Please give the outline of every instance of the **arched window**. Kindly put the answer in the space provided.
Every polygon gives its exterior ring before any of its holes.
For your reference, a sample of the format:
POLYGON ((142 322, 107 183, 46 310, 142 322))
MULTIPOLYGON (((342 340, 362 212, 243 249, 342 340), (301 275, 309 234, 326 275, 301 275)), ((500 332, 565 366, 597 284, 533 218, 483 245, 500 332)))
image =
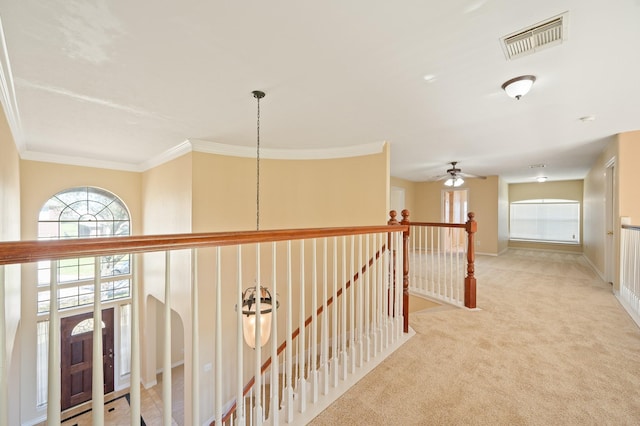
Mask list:
MULTIPOLYGON (((128 210, 122 201, 115 195, 105 190, 92 187, 79 187, 65 190, 51 197, 40 210, 38 225, 38 239, 56 239, 125 236, 130 235, 130 218, 128 210)), ((94 257, 59 260, 58 262, 59 304, 60 309, 65 309, 92 304, 94 299, 94 257)), ((101 277, 101 301, 108 301, 130 297, 131 283, 131 258, 128 253, 101 257, 100 263, 101 277)), ((38 314, 48 313, 50 304, 48 287, 50 278, 50 261, 38 262, 38 314)))

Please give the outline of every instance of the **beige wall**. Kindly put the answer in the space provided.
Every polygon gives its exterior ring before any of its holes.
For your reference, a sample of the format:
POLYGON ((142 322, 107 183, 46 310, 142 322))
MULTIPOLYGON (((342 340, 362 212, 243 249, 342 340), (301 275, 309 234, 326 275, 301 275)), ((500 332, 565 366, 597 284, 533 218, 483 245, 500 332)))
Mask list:
MULTIPOLYGON (((20 164, 20 183, 22 240, 37 239, 37 224, 39 211, 50 197, 67 188, 82 186, 94 186, 110 191, 122 199, 127 206, 131 216, 132 233, 141 234, 142 222, 140 201, 141 195, 141 175, 137 173, 66 165, 34 161, 22 160, 20 164)), ((36 282, 35 264, 25 264, 22 269, 23 273, 22 300, 21 343, 23 354, 23 365, 21 379, 23 391, 22 417, 26 419, 35 418, 44 414, 36 409, 34 399, 36 383, 35 372, 36 340, 36 304, 32 301, 37 300, 37 292, 32 283, 36 282)))
MULTIPOLYGON (((584 205, 583 200, 583 180, 568 180, 566 181, 555 181, 540 183, 519 183, 509 184, 509 202, 513 202, 531 199, 559 199, 576 200, 580 202, 581 214, 583 218, 584 205)), ((581 253, 582 251, 584 220, 581 220, 580 237, 581 244, 560 244, 522 241, 509 241, 508 246, 512 248, 522 248, 552 250, 581 253)))
MULTIPOLYGON (((20 240, 20 165, 18 152, 3 110, 0 107, 0 210, 1 214, 0 223, 0 241, 20 240)), ((0 268, 0 315, 5 315, 5 328, 0 331, 0 350, 4 350, 7 357, 7 377, 0 377, 0 380, 6 379, 13 383, 19 383, 19 373, 21 369, 21 347, 17 343, 18 337, 18 331, 21 315, 21 271, 19 265, 9 265, 0 268)), ((8 407, 4 407, 0 400, 0 423, 13 424, 19 424, 19 414, 21 387, 12 385, 8 396, 8 407)), ((9 389, 5 383, 0 383, 2 391, 9 389)))
POLYGON ((618 135, 618 159, 617 163, 619 191, 619 216, 630 218, 633 225, 640 225, 640 191, 637 186, 640 181, 640 167, 638 163, 640 159, 640 131, 634 131, 625 133, 618 135))
MULTIPOLYGON (((584 196, 585 203, 584 246, 584 254, 602 277, 607 273, 606 268, 607 233, 606 224, 606 188, 608 165, 614 163, 614 190, 613 219, 615 223, 614 230, 614 241, 619 242, 620 217, 629 217, 633 225, 640 225, 640 198, 638 194, 637 183, 640 179, 640 169, 637 164, 640 153, 640 130, 617 135, 609 139, 607 145, 592 167, 585 179, 584 196)), ((615 289, 619 289, 619 244, 615 243, 613 251, 613 270, 609 274, 615 289)))
MULTIPOLYGON (((414 220, 414 215, 416 212, 416 203, 417 199, 416 195, 418 183, 403 179, 395 177, 391 177, 390 182, 393 187, 401 188, 404 190, 405 198, 405 204, 404 208, 409 210, 410 216, 410 220, 414 220)), ((397 212, 397 219, 400 220, 401 218, 401 212, 397 212)))
MULTIPOLYGON (((143 234, 161 234, 188 233, 192 231, 192 172, 192 158, 194 154, 190 153, 142 173, 142 200, 143 234)), ((143 256, 143 287, 142 291, 143 311, 141 327, 144 332, 142 338, 142 357, 145 361, 141 371, 143 383, 148 386, 155 383, 156 371, 163 367, 163 360, 157 358, 156 348, 164 341, 161 333, 164 328, 163 324, 157 324, 157 318, 165 318, 163 313, 166 306, 165 287, 165 253, 148 253, 143 256)), ((184 359, 191 358, 191 332, 192 324, 190 320, 191 304, 191 255, 188 250, 170 252, 170 308, 178 314, 181 319, 182 328, 172 330, 171 353, 183 350, 177 346, 184 344, 184 359)), ((185 362, 185 398, 190 398, 191 392, 190 388, 191 364, 185 362)), ((190 423, 190 413, 185 411, 185 422, 190 423)))
MULTIPOLYGON (((499 176, 490 176, 485 179, 465 179, 465 183, 459 189, 468 189, 468 212, 473 212, 478 225, 478 231, 476 235, 476 252, 486 254, 497 255, 500 250, 498 226, 499 222, 499 176)), ((415 199, 415 215, 412 211, 411 220, 417 222, 441 222, 442 206, 442 193, 445 188, 440 180, 435 182, 422 182, 416 184, 415 199)))
MULTIPOLYGON (((300 161, 260 159, 260 230, 343 226, 381 225, 387 222, 389 177, 388 172, 388 146, 381 153, 351 158, 300 161)), ((251 158, 231 157, 202 153, 193 153, 193 232, 206 232, 254 230, 256 226, 256 160, 251 158)), ((200 250, 198 254, 198 281, 207 284, 199 286, 201 336, 200 353, 201 366, 213 363, 213 340, 215 321, 214 310, 208 308, 216 299, 215 279, 212 275, 215 256, 213 250, 200 250)), ((225 302, 234 299, 238 277, 235 249, 231 250, 221 249, 222 280, 221 297, 223 301, 222 328, 235 329, 235 304, 225 302)), ((255 285, 255 246, 243 246, 243 288, 255 285)), ((212 374, 202 374, 201 379, 202 398, 212 397, 212 374)), ((278 277, 286 276, 282 261, 285 257, 285 245, 278 245, 278 277)), ((229 348, 228 354, 235 350, 236 344, 232 335, 227 333, 223 345, 229 348)), ((208 418, 213 414, 211 405, 201 404, 201 418, 208 418)), ((234 382, 225 377, 223 381, 223 393, 228 394, 232 391, 234 382)), ((262 262, 269 264, 271 253, 269 247, 262 247, 262 262)), ((252 374, 252 357, 245 356, 244 367, 247 375, 252 374)), ((298 284, 292 290, 292 300, 299 300, 298 284)), ((271 287, 271 277, 262 276, 260 282, 271 287)), ((279 321, 279 335, 284 336, 286 323, 279 321)), ((292 276, 300 277, 299 266, 293 265, 292 276)), ((296 317, 299 307, 296 302, 292 314, 296 317)), ((305 271, 310 274, 311 265, 307 265, 305 271)), ((284 298, 285 288, 278 290, 284 298)), ((183 318, 185 324, 191 320, 183 318)), ((309 277, 307 287, 312 283, 309 277)))
POLYGON ((502 179, 499 179, 498 184, 498 254, 504 253, 509 248, 509 186, 507 182, 502 179))

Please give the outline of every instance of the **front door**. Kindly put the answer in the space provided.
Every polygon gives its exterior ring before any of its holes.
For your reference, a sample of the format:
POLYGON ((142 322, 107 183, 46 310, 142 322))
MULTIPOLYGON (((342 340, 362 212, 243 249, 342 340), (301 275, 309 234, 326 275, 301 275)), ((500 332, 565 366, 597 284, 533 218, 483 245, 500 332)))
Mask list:
MULTIPOLYGON (((92 359, 93 337, 93 312, 87 313, 61 319, 61 409, 64 410, 91 399, 92 387, 92 359)), ((103 350, 104 394, 114 391, 114 369, 113 365, 114 345, 114 332, 113 328, 114 316, 114 308, 102 310, 102 326, 103 350)))

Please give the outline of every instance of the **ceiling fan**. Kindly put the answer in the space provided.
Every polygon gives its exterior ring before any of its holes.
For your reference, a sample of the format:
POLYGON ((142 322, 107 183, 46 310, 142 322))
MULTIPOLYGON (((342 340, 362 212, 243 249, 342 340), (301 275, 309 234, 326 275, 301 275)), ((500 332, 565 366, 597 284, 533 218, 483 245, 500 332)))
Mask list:
POLYGON ((455 161, 450 163, 452 167, 446 170, 446 174, 435 177, 433 180, 445 180, 444 185, 447 186, 460 187, 464 182, 464 178, 473 178, 486 179, 486 176, 480 176, 467 173, 463 173, 460 168, 456 167, 458 162, 455 161))

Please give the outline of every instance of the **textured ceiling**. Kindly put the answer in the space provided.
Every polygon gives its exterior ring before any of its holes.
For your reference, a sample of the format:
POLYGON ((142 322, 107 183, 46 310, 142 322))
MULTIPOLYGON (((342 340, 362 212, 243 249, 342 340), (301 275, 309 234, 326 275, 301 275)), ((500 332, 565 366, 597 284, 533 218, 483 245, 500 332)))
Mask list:
POLYGON ((268 94, 261 102, 261 147, 282 150, 331 150, 386 141, 390 143, 392 175, 421 182, 442 174, 452 160, 466 173, 501 176, 509 182, 528 182, 541 173, 553 180, 583 178, 611 135, 640 128, 640 0, 519 2, 514 0, 390 1, 270 2, 77 0, 0 0, 0 16, 4 38, 2 59, 2 100, 23 157, 136 169, 189 139, 243 147, 255 146, 256 103, 250 92, 258 88, 268 94), (558 46, 507 62, 500 44, 500 37, 568 11, 568 40, 558 46), (530 93, 517 102, 501 90, 502 82, 525 73, 538 77, 530 93), (545 169, 529 169, 529 164, 546 163, 545 169), (583 116, 596 116, 594 121, 581 122, 583 116))

